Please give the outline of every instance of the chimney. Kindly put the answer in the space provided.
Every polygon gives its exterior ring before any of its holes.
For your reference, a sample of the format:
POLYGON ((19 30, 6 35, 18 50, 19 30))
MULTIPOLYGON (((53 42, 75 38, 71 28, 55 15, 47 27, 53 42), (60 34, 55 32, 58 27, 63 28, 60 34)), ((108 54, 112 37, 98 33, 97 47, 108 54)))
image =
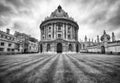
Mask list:
POLYGON ((93 38, 92 40, 92 44, 94 42, 93 38))
POLYGON ((97 35, 97 43, 99 43, 99 35, 97 35))
POLYGON ((113 31, 112 33, 112 42, 116 41, 115 40, 115 36, 113 31))
POLYGON ((89 44, 91 42, 89 37, 89 44))
POLYGON ((106 34, 106 31, 104 29, 104 34, 106 34))
POLYGON ((85 42, 87 42, 87 36, 85 34, 85 42))
POLYGON ((90 37, 89 39, 89 43, 88 43, 90 47, 90 37))
POLYGON ((10 34, 10 29, 7 28, 6 31, 7 34, 10 34))

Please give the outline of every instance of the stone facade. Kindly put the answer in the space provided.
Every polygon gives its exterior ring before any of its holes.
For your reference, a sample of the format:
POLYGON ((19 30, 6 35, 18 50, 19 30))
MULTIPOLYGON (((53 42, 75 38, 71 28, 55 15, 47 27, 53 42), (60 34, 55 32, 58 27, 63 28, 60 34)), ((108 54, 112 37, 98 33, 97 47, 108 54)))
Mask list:
POLYGON ((17 43, 16 38, 15 39, 14 35, 10 34, 10 29, 6 29, 6 32, 0 31, 0 55, 9 54, 17 53, 21 52, 19 43, 17 43))
POLYGON ((55 11, 51 13, 50 17, 45 18, 45 19, 40 25, 41 36, 40 47, 40 52, 50 52, 54 53, 53 52, 57 53, 74 52, 78 52, 79 50, 78 34, 78 31, 79 27, 77 23, 72 19, 74 18, 69 17, 67 13, 63 10, 61 6, 58 6, 58 7, 55 11))
POLYGON ((14 35, 16 38, 17 42, 19 42, 22 47, 21 50, 22 48, 22 53, 35 53, 39 51, 38 48, 39 48, 39 44, 38 40, 32 37, 31 36, 24 33, 21 33, 16 31, 14 35))
POLYGON ((10 29, 6 29, 6 32, 4 32, 0 30, 0 55, 12 54, 25 53, 35 53, 39 52, 39 44, 38 40, 26 34, 22 33, 16 31, 13 36, 11 33, 10 35, 10 29))
POLYGON ((101 53, 106 54, 104 53, 111 54, 120 54, 120 40, 116 40, 115 37, 114 33, 112 31, 112 35, 110 38, 110 35, 105 32, 107 31, 104 31, 103 35, 102 35, 100 40, 98 35, 97 38, 97 42, 92 42, 94 41, 90 42, 90 41, 82 43, 85 45, 85 48, 83 48, 79 51, 83 52, 96 53, 101 53), (82 51, 83 50, 85 51, 82 51))

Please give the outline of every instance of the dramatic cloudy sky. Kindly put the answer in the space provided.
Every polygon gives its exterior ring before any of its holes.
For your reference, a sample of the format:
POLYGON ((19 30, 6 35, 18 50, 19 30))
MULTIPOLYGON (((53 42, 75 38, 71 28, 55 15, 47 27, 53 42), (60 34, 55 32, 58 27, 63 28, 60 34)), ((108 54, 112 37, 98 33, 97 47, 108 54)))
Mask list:
POLYGON ((79 39, 84 39, 85 34, 86 35, 90 38, 96 39, 96 35, 102 35, 103 31, 104 30, 105 30, 111 35, 112 32, 115 32, 115 34, 117 37, 117 39, 120 39, 120 0, 0 0, 0 30, 6 31, 5 30, 6 28, 10 28, 11 29, 11 33, 14 33, 14 31, 18 31, 21 32, 26 33, 38 39, 40 39, 40 33, 39 26, 42 20, 44 20, 45 17, 50 15, 57 7, 60 4, 65 11, 68 12, 69 16, 74 18, 74 19, 79 25, 79 39))

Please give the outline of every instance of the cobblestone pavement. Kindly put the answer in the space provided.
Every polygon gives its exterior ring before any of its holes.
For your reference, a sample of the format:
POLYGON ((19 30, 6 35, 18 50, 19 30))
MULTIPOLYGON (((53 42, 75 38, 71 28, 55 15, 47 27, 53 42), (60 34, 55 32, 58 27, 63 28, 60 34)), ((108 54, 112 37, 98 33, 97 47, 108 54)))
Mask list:
POLYGON ((16 55, 0 56, 0 83, 120 83, 120 56, 110 55, 91 54, 84 54, 80 53, 82 54, 32 54, 16 55))

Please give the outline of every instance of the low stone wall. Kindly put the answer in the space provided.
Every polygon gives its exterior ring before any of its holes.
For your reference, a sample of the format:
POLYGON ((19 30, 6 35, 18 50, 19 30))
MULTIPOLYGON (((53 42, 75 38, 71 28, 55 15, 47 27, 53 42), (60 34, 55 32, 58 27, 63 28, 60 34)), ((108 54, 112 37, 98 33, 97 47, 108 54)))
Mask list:
MULTIPOLYGON (((120 46, 109 46, 105 48, 105 55, 106 54, 120 54, 120 46)), ((97 47, 92 46, 94 47, 89 47, 85 50, 87 51, 82 51, 82 53, 98 53, 104 54, 104 53, 102 53, 102 51, 101 47, 99 47, 95 46, 97 47)))

